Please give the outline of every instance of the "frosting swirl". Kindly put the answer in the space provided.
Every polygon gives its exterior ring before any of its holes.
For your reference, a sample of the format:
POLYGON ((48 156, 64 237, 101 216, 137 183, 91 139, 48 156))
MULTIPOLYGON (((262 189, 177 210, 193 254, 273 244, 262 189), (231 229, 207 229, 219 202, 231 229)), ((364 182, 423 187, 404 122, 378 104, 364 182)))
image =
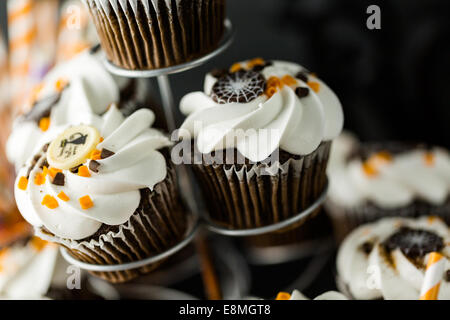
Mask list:
POLYGON ((185 95, 180 103, 181 111, 188 116, 178 132, 181 138, 195 138, 199 151, 204 154, 227 148, 235 148, 248 159, 255 162, 264 160, 279 148, 296 155, 305 155, 314 151, 322 141, 337 137, 343 126, 343 114, 340 102, 336 96, 326 84, 297 64, 279 61, 264 62, 261 58, 234 64, 230 70, 206 75, 203 92, 195 92, 185 95), (244 134, 237 134, 240 129, 244 134), (262 85, 260 79, 264 80, 262 85), (201 127, 197 128, 198 123, 201 127))
POLYGON ((96 147, 97 155, 93 152, 91 158, 83 163, 74 174, 71 169, 47 168, 46 154, 41 152, 41 156, 33 166, 33 158, 19 172, 15 189, 16 202, 24 218, 35 227, 44 227, 58 237, 79 240, 93 235, 103 225, 119 225, 125 223, 135 211, 141 201, 140 189, 147 188, 151 189, 167 176, 166 159, 157 149, 170 146, 171 142, 160 132, 150 127, 155 119, 151 110, 143 109, 137 111, 126 119, 114 105, 101 117, 94 115, 88 124, 97 129, 103 140, 96 147), (63 176, 55 178, 60 172, 63 176), (52 180, 51 171, 54 176, 52 180))
MULTIPOLYGON (((357 299, 374 299, 378 298, 391 299, 418 299, 424 278, 426 264, 428 260, 428 254, 433 251, 438 251, 446 257, 446 270, 450 269, 450 234, 447 225, 437 218, 433 217, 423 217, 418 219, 386 218, 374 223, 361 226, 353 231, 343 242, 338 252, 337 261, 338 274, 343 284, 347 287, 350 294, 357 299)), ((439 299, 450 299, 450 284, 443 276, 440 288, 439 299)))
POLYGON ((396 154, 391 154, 385 151, 374 153, 366 160, 359 158, 348 159, 350 153, 358 147, 358 141, 353 137, 346 134, 338 138, 333 144, 328 172, 330 180, 329 198, 334 202, 345 207, 357 206, 369 201, 384 209, 398 208, 409 204, 418 199, 422 199, 433 205, 442 205, 447 201, 450 190, 450 155, 446 150, 439 148, 428 150, 418 148, 396 154))
POLYGON ((85 51, 66 63, 62 63, 57 66, 45 77, 43 82, 34 91, 32 99, 33 107, 28 113, 16 119, 14 123, 12 132, 7 142, 7 154, 9 161, 16 165, 16 172, 24 165, 28 158, 34 154, 47 142, 53 139, 60 130, 59 126, 75 125, 81 123, 89 123, 95 114, 103 114, 111 103, 119 102, 120 96, 120 88, 126 85, 126 80, 114 77, 103 67, 98 55, 85 51))

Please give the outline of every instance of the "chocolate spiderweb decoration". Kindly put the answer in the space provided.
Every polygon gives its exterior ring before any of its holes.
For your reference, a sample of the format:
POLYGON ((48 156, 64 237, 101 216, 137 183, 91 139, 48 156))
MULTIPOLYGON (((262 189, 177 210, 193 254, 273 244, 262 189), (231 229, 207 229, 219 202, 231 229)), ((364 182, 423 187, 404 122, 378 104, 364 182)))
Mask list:
POLYGON ((229 74, 223 76, 217 80, 212 89, 211 98, 219 104, 234 103, 238 102, 241 103, 248 103, 264 93, 265 80, 261 73, 250 70, 247 71, 242 70, 229 74))

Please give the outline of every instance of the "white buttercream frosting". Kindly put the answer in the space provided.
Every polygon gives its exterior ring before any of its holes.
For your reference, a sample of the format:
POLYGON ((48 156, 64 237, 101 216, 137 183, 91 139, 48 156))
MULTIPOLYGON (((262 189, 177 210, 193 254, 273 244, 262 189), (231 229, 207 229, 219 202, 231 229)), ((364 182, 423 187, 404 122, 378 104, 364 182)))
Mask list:
MULTIPOLYGON (((93 116, 90 122, 84 123, 95 127, 104 139, 97 147, 98 150, 107 149, 115 154, 105 159, 97 160, 100 165, 97 173, 90 171, 90 177, 84 177, 67 170, 62 171, 65 177, 65 186, 58 186, 53 184, 48 177, 44 184, 38 185, 34 183, 36 175, 42 173, 41 165, 45 157, 41 159, 31 171, 28 184, 26 190, 21 190, 18 186, 20 178, 26 176, 32 160, 28 161, 27 165, 19 171, 15 189, 16 202, 20 211, 26 220, 36 227, 44 227, 58 237, 78 240, 91 236, 99 229, 102 224, 113 225, 119 225, 125 223, 135 211, 141 201, 140 189, 147 188, 151 189, 167 176, 166 160, 158 149, 170 146, 171 142, 160 132, 150 127, 155 119, 151 110, 143 109, 137 111, 126 119, 114 105, 102 117, 93 116), (58 200, 58 207, 53 210, 41 204, 44 195, 49 195, 58 200), (87 210, 83 210, 80 206, 79 199, 88 194, 95 205, 87 210), (62 201, 57 196, 62 191, 69 197, 70 201, 62 201)), ((90 159, 84 164, 89 167, 90 159)))
POLYGON ((0 251, 0 299, 39 299, 44 297, 47 293, 51 285, 62 287, 66 284, 56 280, 55 273, 55 268, 58 261, 58 246, 51 244, 47 244, 40 248, 33 245, 33 240, 25 244, 15 244, 0 251))
POLYGON ((55 128, 75 124, 90 122, 95 115, 104 113, 111 103, 119 102, 121 86, 125 85, 127 81, 110 75, 104 67, 98 55, 85 51, 68 62, 59 64, 43 79, 42 86, 36 97, 36 101, 41 101, 57 94, 56 83, 60 81, 65 81, 69 84, 61 93, 59 100, 52 106, 50 114, 50 127, 44 132, 35 120, 26 121, 24 116, 17 118, 7 144, 7 154, 9 161, 16 165, 16 172, 22 167, 30 156, 34 154, 47 142, 55 137, 55 128))
MULTIPOLYGON (((313 300, 347 300, 349 299, 342 294, 342 293, 335 291, 328 291, 314 298, 313 300)), ((290 299, 288 300, 310 300, 310 299, 303 295, 300 291, 296 290, 294 290, 291 295, 290 299)))
POLYGON ((330 180, 329 198, 335 203, 347 207, 357 206, 369 201, 382 208, 389 209, 401 207, 410 204, 413 200, 421 199, 433 205, 443 205, 448 198, 450 191, 450 157, 449 152, 441 148, 435 148, 428 150, 417 148, 397 154, 389 154, 389 161, 377 160, 377 153, 368 161, 364 162, 359 158, 348 159, 349 154, 359 145, 356 139, 346 134, 335 140, 332 148, 328 172, 330 180))
MULTIPOLYGON (((379 298, 390 299, 419 299, 429 253, 412 261, 399 247, 393 250, 386 255, 382 243, 402 227, 407 227, 413 230, 423 230, 431 232, 442 238, 445 247, 440 251, 446 258, 446 270, 450 270, 450 235, 448 226, 438 218, 430 217, 424 217, 417 219, 393 218, 386 218, 374 223, 361 226, 354 230, 344 241, 339 250, 337 258, 337 269, 340 280, 352 296, 357 299, 375 299, 379 298), (363 245, 370 242, 369 252, 363 250, 363 245)), ((445 280, 445 276, 443 273, 438 299, 450 299, 450 283, 445 280)), ((418 237, 417 242, 424 241, 418 237)))
MULTIPOLYGON (((267 66, 260 72, 266 81, 272 77, 279 77, 290 76, 295 79, 292 85, 285 85, 270 97, 264 93, 249 102, 218 103, 211 97, 212 89, 218 79, 210 74, 206 75, 203 92, 194 92, 184 96, 180 103, 181 111, 188 116, 180 128, 179 135, 184 138, 195 138, 199 151, 205 154, 218 150, 229 148, 237 148, 240 153, 250 160, 255 162, 264 160, 278 148, 296 155, 306 155, 314 151, 322 141, 334 139, 341 132, 343 125, 343 114, 341 105, 337 97, 327 85, 315 76, 309 74, 309 80, 315 83, 318 87, 318 92, 309 88, 309 94, 301 99, 294 90, 298 87, 308 87, 308 84, 300 79, 295 78, 299 72, 306 71, 300 65, 292 63, 279 61, 273 61, 272 65, 267 66)), ((246 61, 239 64, 245 67, 250 62, 246 61)), ((242 93, 249 93, 242 89, 242 93)))

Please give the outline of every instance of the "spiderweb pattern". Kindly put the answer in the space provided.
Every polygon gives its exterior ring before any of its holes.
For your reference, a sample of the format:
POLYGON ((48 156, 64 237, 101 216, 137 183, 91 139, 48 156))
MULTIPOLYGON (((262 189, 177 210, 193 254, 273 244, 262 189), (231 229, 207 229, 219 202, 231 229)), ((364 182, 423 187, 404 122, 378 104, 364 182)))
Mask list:
POLYGON ((236 102, 243 103, 248 103, 264 93, 265 79, 261 73, 250 70, 245 71, 240 69, 239 71, 225 75, 218 79, 212 89, 211 98, 219 104, 236 103, 236 102))

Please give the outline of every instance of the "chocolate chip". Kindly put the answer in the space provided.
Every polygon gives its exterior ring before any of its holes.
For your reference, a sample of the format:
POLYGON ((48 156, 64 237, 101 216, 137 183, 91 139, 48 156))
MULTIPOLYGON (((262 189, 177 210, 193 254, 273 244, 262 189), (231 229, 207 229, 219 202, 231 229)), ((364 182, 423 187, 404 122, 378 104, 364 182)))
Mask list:
POLYGON ((220 78, 228 74, 229 73, 228 70, 224 69, 213 69, 210 73, 213 77, 218 78, 220 78))
POLYGON ((296 78, 302 80, 304 82, 308 82, 308 73, 304 71, 300 71, 302 72, 297 73, 296 78))
POLYGON ((373 243, 372 243, 368 241, 367 241, 363 243, 360 248, 361 248, 361 249, 365 254, 369 255, 371 252, 373 248, 373 243))
POLYGON ((75 174, 78 173, 79 166, 80 167, 83 165, 81 164, 77 166, 70 169, 71 172, 75 174))
POLYGON ((101 159, 105 159, 115 154, 115 153, 107 149, 103 148, 101 152, 101 156, 100 154, 101 159))
POLYGON ((301 98, 305 97, 309 95, 309 88, 305 87, 297 87, 295 90, 296 95, 300 98, 301 98))
POLYGON ((57 172, 52 182, 55 185, 60 186, 64 186, 65 184, 65 175, 63 173, 59 172, 57 172))
POLYGON ((97 161, 95 160, 91 160, 89 164, 89 169, 92 171, 96 173, 98 173, 98 168, 99 168, 101 164, 97 161))
POLYGON ((450 282, 450 270, 447 270, 445 274, 445 278, 446 282, 450 282))
POLYGON ((383 244, 387 251, 392 251, 398 248, 408 257, 412 259, 421 258, 427 254, 434 251, 439 252, 444 246, 443 239, 438 235, 430 231, 419 229, 412 229, 408 227, 403 227, 383 242, 383 244))

